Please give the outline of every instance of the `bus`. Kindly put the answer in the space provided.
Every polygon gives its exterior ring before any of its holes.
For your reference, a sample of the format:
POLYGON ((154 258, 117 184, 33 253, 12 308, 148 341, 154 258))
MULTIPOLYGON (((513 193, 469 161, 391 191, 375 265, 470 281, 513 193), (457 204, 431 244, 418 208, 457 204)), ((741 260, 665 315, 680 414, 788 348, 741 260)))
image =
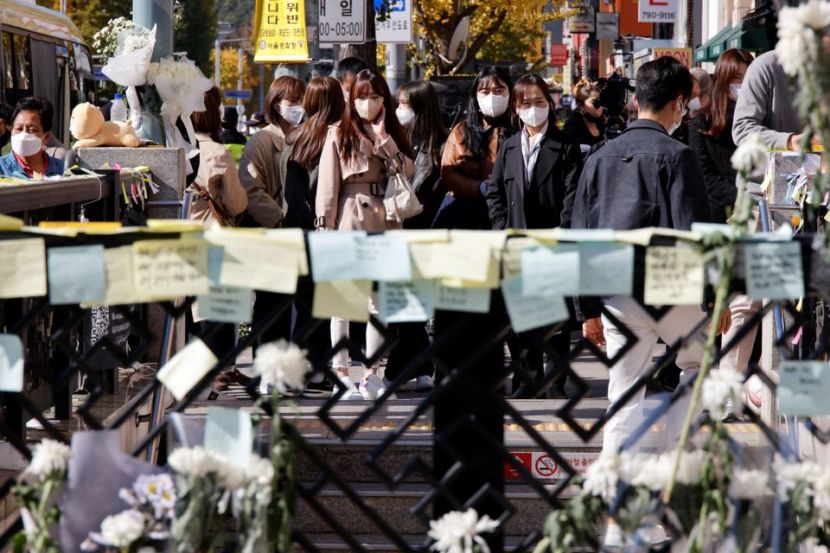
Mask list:
POLYGON ((0 74, 4 82, 0 90, 0 101, 13 106, 21 99, 28 96, 44 97, 53 104, 55 112, 52 134, 63 143, 69 145, 69 121, 72 109, 78 102, 94 102, 94 82, 91 55, 80 31, 66 14, 22 0, 0 0, 0 74))

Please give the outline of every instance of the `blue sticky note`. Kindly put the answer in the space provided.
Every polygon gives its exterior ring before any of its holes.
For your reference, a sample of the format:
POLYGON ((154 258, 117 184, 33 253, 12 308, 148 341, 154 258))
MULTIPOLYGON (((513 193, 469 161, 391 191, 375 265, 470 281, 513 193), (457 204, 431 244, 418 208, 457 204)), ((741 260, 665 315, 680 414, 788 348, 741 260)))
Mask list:
POLYGON ((569 318, 569 314, 565 300, 560 296, 528 296, 523 293, 524 287, 521 275, 502 281, 501 288, 513 330, 518 333, 551 325, 569 318))
POLYGON ((206 449, 219 453, 227 457, 231 463, 239 467, 248 468, 253 446, 253 428, 249 412, 239 409, 232 409, 217 407, 210 407, 208 411, 203 442, 206 449))
POLYGON ((52 305, 87 303, 103 301, 106 296, 106 285, 104 255, 104 247, 100 245, 49 248, 47 253, 49 300, 52 305))
POLYGON ((434 315, 434 301, 435 287, 432 281, 424 280, 401 282, 380 282, 378 289, 378 304, 379 318, 383 321, 389 323, 416 322, 426 321, 434 315))
POLYGON ((215 322, 238 323, 250 323, 252 319, 253 305, 253 291, 249 289, 236 287, 211 285, 207 295, 197 296, 199 317, 215 322))
POLYGON ((365 236, 364 232, 330 231, 309 234, 308 240, 313 280, 319 282, 360 279, 360 276, 352 276, 359 272, 358 261, 358 237, 365 236))
POLYGON ((365 232, 334 231, 309 234, 309 247, 313 278, 315 282, 354 280, 389 281, 404 281, 411 280, 412 274, 408 243, 405 237, 399 233, 367 236, 365 232))
POLYGON ((443 286, 440 281, 436 283, 435 301, 433 306, 437 309, 452 311, 479 313, 487 313, 490 311, 491 289, 485 288, 462 288, 443 286))
POLYGON ((530 296, 573 296, 579 294, 580 284, 580 264, 579 247, 575 245, 558 245, 554 247, 542 247, 527 249, 522 252, 522 274, 523 294, 530 296))
POLYGON ((364 272, 357 277, 367 280, 398 282, 412 280, 412 273, 408 242, 402 233, 393 233, 358 237, 358 266, 364 272))
POLYGON ((774 242, 750 243, 744 245, 744 259, 746 278, 747 295, 753 299, 788 300, 799 298, 805 296, 805 290, 800 242, 794 242, 772 241, 774 242))
POLYGON ((23 345, 19 336, 12 334, 0 334, 0 391, 7 392, 22 392, 24 381, 24 368, 23 345))
POLYGON ((796 416, 807 416, 826 415, 830 414, 830 363, 819 361, 782 361, 779 371, 779 382, 777 390, 778 400, 778 409, 781 414, 796 416))
POLYGON ((221 246, 217 246, 211 245, 208 249, 208 276, 211 286, 220 284, 221 278, 221 271, 224 255, 224 248, 221 246))
POLYGON ((633 284, 634 258, 634 249, 631 245, 596 242, 587 242, 579 245, 579 294, 585 296, 631 295, 633 284))

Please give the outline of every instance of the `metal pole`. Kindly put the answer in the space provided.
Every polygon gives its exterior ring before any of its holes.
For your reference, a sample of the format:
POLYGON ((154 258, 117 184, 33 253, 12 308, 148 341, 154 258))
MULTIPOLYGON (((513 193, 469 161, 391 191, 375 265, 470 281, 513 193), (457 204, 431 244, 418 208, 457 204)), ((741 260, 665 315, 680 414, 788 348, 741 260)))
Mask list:
POLYGON ((386 78, 390 89, 394 95, 397 90, 406 80, 406 44, 387 44, 387 57, 386 78))
POLYGON ((137 24, 149 28, 157 26, 156 42, 152 60, 156 61, 162 58, 172 56, 173 48, 173 0, 133 0, 133 21, 137 24))
POLYGON ((214 72, 214 83, 217 88, 221 88, 220 71, 221 73, 221 65, 220 61, 221 57, 221 42, 218 37, 215 41, 215 49, 214 72))

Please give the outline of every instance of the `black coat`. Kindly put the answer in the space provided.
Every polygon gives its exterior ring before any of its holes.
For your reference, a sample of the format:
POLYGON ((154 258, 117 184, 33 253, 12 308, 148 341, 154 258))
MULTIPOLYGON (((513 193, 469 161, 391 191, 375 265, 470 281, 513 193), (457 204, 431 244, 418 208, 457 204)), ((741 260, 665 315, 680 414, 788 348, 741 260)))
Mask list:
POLYGON ((710 127, 708 123, 703 116, 696 117, 690 125, 689 144, 697 153, 702 167, 704 181, 713 218, 719 223, 725 223, 727 218, 727 209, 732 210, 737 197, 737 189, 736 185, 737 173, 732 167, 731 158, 736 149, 731 132, 735 103, 730 101, 728 108, 726 125, 724 131, 719 136, 712 136, 702 133, 710 127))
POLYGON ((653 121, 640 119, 631 124, 621 136, 609 141, 601 148, 588 157, 578 185, 574 202, 572 224, 574 228, 604 228, 623 230, 651 227, 658 227, 688 230, 693 222, 712 222, 707 194, 703 185, 703 177, 699 161, 694 150, 669 136, 661 125, 653 121))
POLYGON ((582 165, 582 158, 578 146, 569 141, 562 132, 551 123, 540 145, 540 150, 529 183, 527 178, 521 143, 521 133, 514 134, 502 145, 497 156, 492 176, 487 188, 487 201, 492 229, 514 228, 523 229, 565 227, 569 226, 573 199, 582 165))

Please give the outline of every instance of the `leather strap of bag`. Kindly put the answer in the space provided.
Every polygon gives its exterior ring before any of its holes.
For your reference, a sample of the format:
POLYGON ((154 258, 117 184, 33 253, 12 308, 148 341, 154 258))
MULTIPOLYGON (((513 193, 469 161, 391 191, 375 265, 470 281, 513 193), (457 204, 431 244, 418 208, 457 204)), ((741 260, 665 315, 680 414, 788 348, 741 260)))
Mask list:
POLYGON ((232 216, 225 212, 211 196, 207 190, 195 181, 190 184, 191 185, 191 186, 198 196, 201 199, 207 203, 210 212, 214 219, 224 226, 235 226, 237 222, 237 217, 232 216))

